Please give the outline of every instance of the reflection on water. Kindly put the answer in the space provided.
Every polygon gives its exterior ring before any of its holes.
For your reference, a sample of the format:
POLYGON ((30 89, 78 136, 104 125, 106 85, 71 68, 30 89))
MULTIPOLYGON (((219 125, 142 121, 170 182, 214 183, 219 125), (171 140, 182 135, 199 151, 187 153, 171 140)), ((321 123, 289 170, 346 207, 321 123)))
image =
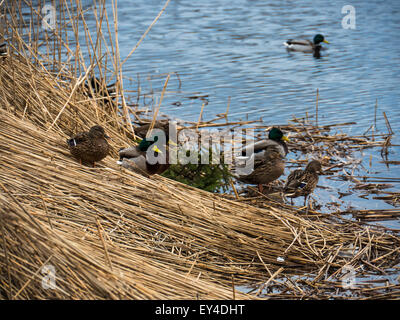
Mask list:
MULTIPOLYGON (((306 1, 296 4, 291 1, 283 1, 273 4, 262 1, 231 1, 228 6, 225 1, 172 1, 166 11, 127 64, 124 71, 134 77, 138 73, 144 77, 148 74, 178 72, 182 81, 182 92, 170 94, 164 104, 164 111, 190 120, 197 116, 201 103, 187 99, 188 92, 198 92, 210 95, 209 115, 225 111, 228 97, 231 97, 231 117, 239 118, 246 114, 251 118, 271 119, 273 123, 286 122, 288 115, 314 111, 315 91, 319 87, 321 98, 320 111, 327 122, 358 119, 359 125, 365 128, 371 121, 371 111, 377 97, 380 111, 390 111, 393 117, 399 117, 400 113, 394 106, 400 101, 400 93, 397 89, 400 72, 396 67, 400 57, 398 39, 400 16, 393 13, 400 8, 399 3, 371 2, 353 2, 357 17, 355 30, 342 29, 341 22, 342 18, 341 9, 344 4, 321 3, 316 5, 314 1, 306 1), (323 33, 331 43, 318 61, 310 55, 286 52, 282 44, 285 39, 301 36, 311 38, 317 33, 323 33), (179 99, 183 104, 178 108, 170 104, 179 99)), ((134 8, 127 0, 119 2, 122 17, 131 17, 120 24, 120 44, 122 52, 128 53, 158 12, 162 3, 158 1, 136 1, 134 8)), ((152 84, 154 88, 160 87, 165 79, 160 79, 152 84)), ((171 83, 169 89, 175 91, 177 83, 171 83)))

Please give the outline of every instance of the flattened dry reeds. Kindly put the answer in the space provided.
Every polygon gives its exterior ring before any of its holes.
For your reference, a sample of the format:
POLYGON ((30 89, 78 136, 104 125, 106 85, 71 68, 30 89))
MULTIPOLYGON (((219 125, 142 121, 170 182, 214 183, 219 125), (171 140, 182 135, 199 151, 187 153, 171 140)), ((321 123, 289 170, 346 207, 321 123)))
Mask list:
MULTIPOLYGON (((124 113, 115 105, 115 112, 106 112, 104 106, 81 92, 77 85, 80 81, 67 72, 54 74, 23 56, 12 53, 0 63, 0 271, 0 298, 19 299, 229 299, 257 298, 263 289, 281 285, 282 293, 270 297, 328 297, 326 291, 318 293, 325 281, 329 281, 329 288, 340 286, 341 272, 346 265, 356 268, 362 263, 365 271, 381 272, 398 263, 400 236, 381 227, 370 227, 340 218, 299 216, 293 207, 272 202, 264 202, 262 207, 199 190, 159 176, 145 177, 126 170, 117 165, 115 152, 92 168, 81 165, 70 156, 64 140, 70 133, 89 128, 93 123, 100 123, 111 137, 114 150, 132 143, 132 134, 124 113), (56 289, 44 285, 44 267, 54 267, 56 289), (257 290, 246 294, 238 290, 238 285, 260 284, 257 290), (308 275, 304 285, 289 278, 295 275, 308 275)), ((398 287, 386 287, 374 292, 386 298, 399 298, 398 287), (393 288, 392 294, 387 293, 388 288, 393 288)))
POLYGON ((364 256, 371 260, 387 254, 385 261, 391 264, 397 255, 399 238, 382 232, 369 230, 370 236, 362 235, 362 227, 318 221, 312 221, 296 216, 288 209, 270 207, 262 209, 238 202, 226 200, 219 196, 195 189, 158 176, 151 179, 120 169, 110 157, 101 163, 101 167, 95 169, 81 166, 69 156, 59 135, 55 131, 46 132, 28 121, 18 119, 1 109, 0 119, 1 195, 4 244, 0 256, 3 271, 10 267, 11 288, 2 280, 3 289, 14 297, 27 281, 31 282, 16 296, 22 298, 174 298, 193 298, 197 295, 206 298, 230 298, 231 275, 235 275, 235 284, 242 284, 266 277, 266 267, 272 271, 281 266, 289 273, 310 272, 325 268, 338 269, 350 260, 338 257, 340 251, 355 242, 361 248, 367 248, 364 256), (51 257, 47 264, 55 265, 61 290, 54 293, 41 289, 39 268, 51 257), (278 257, 283 257, 285 262, 279 263, 278 257))

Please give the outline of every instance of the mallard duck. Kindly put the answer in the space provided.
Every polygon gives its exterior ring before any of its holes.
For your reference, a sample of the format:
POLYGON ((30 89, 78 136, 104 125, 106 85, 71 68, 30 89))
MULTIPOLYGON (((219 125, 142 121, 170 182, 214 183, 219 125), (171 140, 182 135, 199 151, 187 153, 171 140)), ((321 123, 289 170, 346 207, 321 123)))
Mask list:
POLYGON ((275 146, 280 153, 283 158, 287 156, 288 150, 287 144, 285 142, 289 141, 288 137, 284 136, 283 132, 279 128, 273 127, 269 132, 268 139, 264 139, 256 142, 245 147, 241 149, 241 156, 238 158, 242 158, 244 157, 249 158, 254 155, 254 160, 262 159, 266 156, 264 154, 266 149, 270 146, 275 146), (253 149, 253 154, 249 154, 251 149, 253 149))
POLYGON ((114 83, 107 85, 98 78, 96 77, 92 77, 89 81, 85 82, 84 87, 85 85, 85 90, 88 96, 92 98, 96 96, 101 98, 101 100, 105 103, 113 104, 112 103, 116 96, 116 92, 115 83, 114 83))
POLYGON ((0 56, 7 56, 7 54, 8 52, 6 43, 2 43, 1 45, 0 43, 0 56))
POLYGON ((321 173, 322 169, 321 163, 317 160, 313 160, 309 162, 304 170, 297 169, 291 172, 288 177, 284 189, 284 191, 289 198, 295 198, 300 196, 304 196, 304 205, 306 205, 307 197, 312 193, 316 186, 318 182, 319 178, 319 173, 321 173))
POLYGON ((320 50, 322 49, 321 42, 323 42, 329 44, 329 42, 325 39, 323 35, 319 34, 318 34, 314 36, 313 41, 312 41, 305 39, 293 39, 287 40, 284 44, 289 51, 298 51, 308 53, 313 53, 314 57, 320 57, 320 50))
POLYGON ((265 148, 264 157, 262 158, 254 159, 254 169, 250 174, 246 175, 242 175, 238 176, 238 180, 250 184, 257 184, 260 192, 262 193, 263 189, 263 184, 268 184, 273 181, 279 178, 284 172, 284 163, 282 155, 278 147, 273 145, 272 145, 265 148))
MULTIPOLYGON (((137 126, 134 128, 135 132, 135 134, 141 138, 145 138, 149 129, 151 125, 151 121, 150 123, 141 123, 137 126)), ((155 121, 153 129, 158 129, 162 130, 166 134, 166 138, 169 138, 169 130, 170 122, 167 120, 157 120, 159 121, 155 121)))
POLYGON ((167 170, 169 166, 168 150, 168 146, 164 144, 162 152, 155 143, 159 140, 157 134, 152 140, 145 138, 142 139, 138 146, 134 146, 120 149, 119 152, 120 159, 116 162, 125 168, 129 169, 136 172, 147 175, 160 174, 167 170), (148 152, 150 147, 154 154, 148 152), (149 155, 151 155, 153 159, 148 159, 149 155))
POLYGON ((172 146, 177 147, 177 125, 175 121, 163 120, 156 120, 151 133, 147 133, 151 126, 151 123, 142 123, 134 128, 136 135, 142 139, 149 136, 157 136, 160 131, 164 133, 165 140, 162 140, 167 142, 168 146, 172 146))
POLYGON ((109 145, 106 139, 110 138, 105 134, 103 127, 99 125, 95 125, 87 132, 82 132, 75 135, 69 139, 67 139, 67 144, 69 148, 72 155, 79 160, 81 164, 84 163, 89 163, 95 166, 95 162, 100 161, 108 155, 109 151, 109 145))

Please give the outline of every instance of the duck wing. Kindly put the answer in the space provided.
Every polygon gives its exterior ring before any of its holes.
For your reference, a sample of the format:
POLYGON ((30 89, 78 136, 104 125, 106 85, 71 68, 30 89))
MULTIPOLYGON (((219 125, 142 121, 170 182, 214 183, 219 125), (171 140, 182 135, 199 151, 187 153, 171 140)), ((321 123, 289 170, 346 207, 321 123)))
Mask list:
POLYGON ((150 174, 148 172, 146 160, 146 158, 142 155, 134 158, 124 158, 116 162, 118 164, 127 169, 132 171, 143 175, 150 178, 150 174))
POLYGON ((309 46, 313 46, 313 44, 310 40, 304 39, 289 39, 291 40, 287 40, 285 43, 289 45, 298 45, 309 46))
POLYGON ((255 155, 255 159, 260 158, 264 158, 265 156, 264 154, 265 150, 272 146, 275 147, 279 148, 279 152, 284 156, 286 156, 287 152, 283 145, 273 140, 269 139, 264 139, 250 144, 246 146, 241 149, 241 155, 250 157, 251 155, 251 149, 255 155))
POLYGON ((314 45, 310 40, 302 39, 289 39, 291 40, 287 40, 284 44, 288 50, 294 51, 311 52, 313 51, 314 45))
POLYGON ((87 142, 89 140, 89 136, 88 132, 81 132, 83 133, 79 133, 69 139, 67 139, 67 143, 69 147, 75 147, 80 144, 87 142))
POLYGON ((284 188, 285 191, 294 191, 300 187, 302 186, 303 182, 304 175, 304 171, 302 169, 298 169, 293 171, 288 176, 286 184, 284 188))
POLYGON ((119 153, 120 159, 126 158, 130 159, 137 158, 141 156, 143 156, 143 152, 142 152, 135 146, 130 146, 132 147, 125 148, 120 150, 119 153))
POLYGON ((288 181, 285 187, 285 191, 291 194, 285 194, 289 197, 305 196, 313 192, 317 184, 319 179, 317 174, 311 174, 303 171, 300 173, 301 170, 296 170, 297 172, 293 174, 291 181, 288 176, 288 181))

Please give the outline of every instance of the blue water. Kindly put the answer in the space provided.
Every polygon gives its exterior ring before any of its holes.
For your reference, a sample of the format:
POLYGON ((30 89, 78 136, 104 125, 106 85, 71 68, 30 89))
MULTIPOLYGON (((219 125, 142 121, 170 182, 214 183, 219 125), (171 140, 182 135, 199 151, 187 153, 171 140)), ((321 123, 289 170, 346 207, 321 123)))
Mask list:
MULTIPOLYGON (((177 72, 182 82, 181 94, 176 81, 171 81, 168 88, 172 93, 166 96, 163 111, 190 120, 197 119, 202 102, 184 98, 191 92, 209 95, 209 104, 204 111, 206 118, 226 110, 228 97, 231 97, 230 118, 235 119, 243 118, 256 119, 261 117, 268 123, 285 123, 291 114, 303 116, 305 111, 314 112, 316 89, 320 92, 320 114, 328 124, 337 121, 357 121, 363 129, 371 124, 376 98, 379 106, 378 114, 381 121, 383 110, 391 117, 393 130, 399 129, 400 112, 398 106, 400 102, 400 92, 398 88, 400 73, 398 66, 400 59, 400 3, 396 1, 355 1, 351 3, 356 11, 356 30, 343 29, 341 8, 349 2, 342 1, 332 2, 312 1, 268 3, 264 1, 172 1, 160 19, 125 66, 124 72, 135 78, 138 73, 143 79, 148 75, 177 72), (299 53, 288 54, 282 44, 284 40, 301 36, 311 38, 317 33, 323 33, 330 42, 321 59, 315 59, 311 55, 299 53), (183 103, 178 107, 169 104, 176 101, 183 103)), ((120 48, 123 53, 128 53, 161 8, 163 1, 135 1, 135 6, 131 6, 129 1, 118 1, 121 20, 119 32, 120 48)), ((165 76, 152 81, 152 89, 161 89, 165 76)), ((126 84, 136 89, 136 82, 126 84)))

